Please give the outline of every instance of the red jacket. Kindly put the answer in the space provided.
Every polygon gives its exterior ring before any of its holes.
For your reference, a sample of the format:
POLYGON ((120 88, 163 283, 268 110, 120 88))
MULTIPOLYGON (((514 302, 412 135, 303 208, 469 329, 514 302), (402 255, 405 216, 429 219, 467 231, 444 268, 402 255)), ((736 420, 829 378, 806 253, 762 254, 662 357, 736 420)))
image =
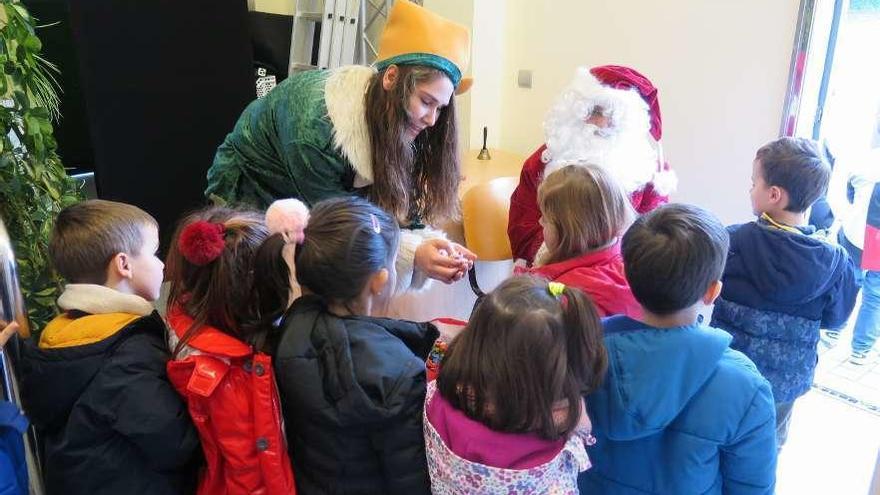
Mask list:
MULTIPOLYGON (((512 194, 509 214, 508 233, 514 259, 524 259, 531 265, 535 255, 543 242, 543 232, 539 222, 541 215, 537 201, 537 188, 542 180, 546 164, 542 162, 541 157, 547 145, 542 145, 524 162, 518 186, 512 194)), ((668 202, 668 196, 661 196, 654 189, 653 184, 648 183, 643 189, 633 192, 631 196, 631 201, 636 211, 640 214, 648 212, 668 202)), ((668 164, 664 164, 664 170, 668 170, 668 164)))
MULTIPOLYGON (((255 352, 250 346, 213 327, 206 326, 188 342, 188 347, 200 351, 183 359, 168 361, 168 375, 173 385, 186 401, 190 415, 199 433, 207 465, 200 475, 198 495, 296 494, 292 469, 283 432, 281 409, 270 356, 255 352)), ((172 330, 180 338, 192 324, 192 319, 177 308, 172 308, 167 318, 172 330)))
POLYGON ((624 315, 634 318, 641 317, 641 307, 635 299, 625 278, 623 260, 620 251, 620 243, 618 242, 609 248, 564 261, 547 265, 529 270, 528 272, 537 275, 580 289, 590 296, 601 317, 616 315, 624 315))

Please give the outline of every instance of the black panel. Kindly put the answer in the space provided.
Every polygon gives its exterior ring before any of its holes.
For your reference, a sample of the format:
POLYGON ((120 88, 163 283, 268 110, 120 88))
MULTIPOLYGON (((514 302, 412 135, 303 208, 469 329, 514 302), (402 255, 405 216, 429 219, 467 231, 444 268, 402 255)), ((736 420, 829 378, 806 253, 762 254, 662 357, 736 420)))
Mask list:
POLYGON ((249 14, 250 25, 253 39, 254 61, 256 66, 267 69, 267 74, 276 76, 277 83, 283 81, 287 76, 292 29, 293 17, 288 15, 259 12, 254 11, 249 14))
POLYGON ((243 109, 254 97, 252 49, 245 0, 70 0, 71 23, 80 64, 84 93, 94 147, 97 190, 101 198, 128 202, 144 208, 159 220, 162 238, 167 241, 176 220, 186 211, 204 204, 205 176, 217 148, 234 124, 243 109))
POLYGON ((43 45, 42 56, 57 66, 60 72, 55 75, 60 86, 59 90, 61 119, 57 122, 53 122, 55 137, 58 143, 58 153, 64 165, 70 169, 72 174, 80 173, 94 170, 94 154, 91 143, 86 111, 80 82, 78 61, 70 25, 68 5, 67 0, 24 0, 23 3, 40 26, 36 32, 43 45))

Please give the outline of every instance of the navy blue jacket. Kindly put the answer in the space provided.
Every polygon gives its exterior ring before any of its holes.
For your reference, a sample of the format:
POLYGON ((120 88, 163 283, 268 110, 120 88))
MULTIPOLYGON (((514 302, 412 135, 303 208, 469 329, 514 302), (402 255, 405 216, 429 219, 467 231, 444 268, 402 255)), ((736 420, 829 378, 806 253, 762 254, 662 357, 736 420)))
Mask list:
POLYGON ((425 360, 439 334, 432 324, 363 316, 340 317, 330 313, 324 302, 316 296, 306 295, 296 300, 285 317, 274 363, 290 452, 299 495, 345 494, 350 495, 426 495, 430 493, 422 418, 426 389, 425 360))
MULTIPOLYGON (((47 495, 95 495, 102 494, 151 495, 174 495, 192 492, 199 441, 184 403, 167 379, 166 365, 169 355, 166 340, 166 328, 160 316, 156 312, 128 323, 114 334, 97 342, 42 349, 34 339, 24 342, 21 380, 24 408, 42 439, 44 460, 44 478, 47 495)), ((91 316, 83 314, 76 319, 86 320, 91 316)))
POLYGON ((814 228, 802 228, 799 234, 780 229, 759 221, 729 227, 730 249, 724 273, 722 295, 716 302, 711 325, 729 332, 735 337, 731 346, 749 356, 771 384, 776 402, 792 401, 809 390, 818 358, 816 350, 820 328, 839 329, 845 325, 852 311, 859 290, 855 280, 855 267, 850 257, 843 248, 812 236, 814 228))
POLYGON ((604 319, 605 341, 609 360, 608 373, 601 387, 587 398, 587 408, 597 442, 588 450, 593 467, 580 475, 580 493, 614 495, 674 494, 678 495, 707 494, 753 495, 774 493, 776 459, 775 410, 769 385, 746 356, 729 348, 731 336, 718 329, 697 325, 665 329, 653 328, 622 315, 604 319))

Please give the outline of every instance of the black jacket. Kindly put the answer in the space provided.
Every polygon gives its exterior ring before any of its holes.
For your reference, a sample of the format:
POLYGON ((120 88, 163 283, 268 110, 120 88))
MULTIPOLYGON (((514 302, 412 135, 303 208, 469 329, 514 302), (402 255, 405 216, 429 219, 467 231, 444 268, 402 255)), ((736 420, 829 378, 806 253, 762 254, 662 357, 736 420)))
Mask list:
POLYGON ((199 450, 198 437, 184 404, 167 379, 166 365, 169 355, 165 338, 165 326, 156 312, 150 315, 138 318, 108 337, 94 343, 40 349, 34 341, 25 342, 22 370, 22 392, 26 412, 41 435, 44 448, 44 474, 48 494, 173 494, 191 491, 194 485, 193 457, 199 450))
POLYGON ((275 361, 275 367, 285 420, 285 426, 299 494, 400 494, 413 495, 430 493, 422 425, 423 404, 426 390, 425 360, 439 334, 432 324, 368 317, 338 317, 330 314, 320 300, 311 296, 304 296, 296 301, 285 319, 275 361))

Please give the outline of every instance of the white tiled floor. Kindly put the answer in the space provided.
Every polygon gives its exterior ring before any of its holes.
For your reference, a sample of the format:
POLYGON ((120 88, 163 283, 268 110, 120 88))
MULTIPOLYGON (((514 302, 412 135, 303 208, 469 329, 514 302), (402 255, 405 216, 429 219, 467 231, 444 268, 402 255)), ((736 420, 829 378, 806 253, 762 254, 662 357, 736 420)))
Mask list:
POLYGON ((867 495, 880 448, 880 363, 859 366, 849 363, 852 328, 855 318, 855 311, 850 324, 842 333, 837 346, 830 350, 820 344, 820 357, 816 372, 813 390, 798 400, 793 411, 791 430, 788 441, 779 458, 777 494, 782 495, 820 494, 867 495))
POLYGON ((797 401, 793 412, 791 428, 788 440, 780 455, 777 473, 777 495, 803 495, 822 494, 845 495, 863 495, 868 493, 872 475, 880 446, 880 417, 822 393, 814 389, 797 401))
POLYGON ((816 385, 839 392, 859 401, 861 407, 874 411, 877 415, 880 422, 880 361, 865 365, 855 365, 849 362, 851 350, 852 329, 850 325, 842 332, 838 345, 830 350, 820 343, 819 349, 820 357, 814 381, 816 385))

